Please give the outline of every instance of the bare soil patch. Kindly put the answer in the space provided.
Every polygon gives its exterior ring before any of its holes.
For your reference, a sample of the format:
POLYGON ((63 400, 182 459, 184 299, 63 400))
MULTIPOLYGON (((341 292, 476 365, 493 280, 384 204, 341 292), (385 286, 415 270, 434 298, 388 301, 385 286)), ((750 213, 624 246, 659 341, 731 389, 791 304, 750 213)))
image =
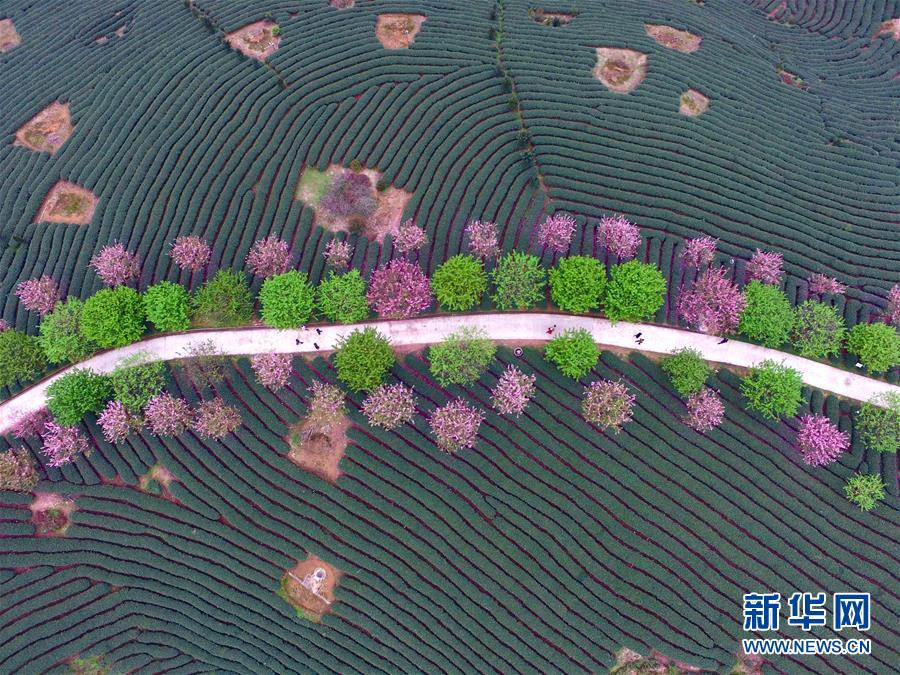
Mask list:
POLYGON ((659 44, 664 47, 676 50, 683 53, 691 53, 697 51, 700 47, 702 41, 701 37, 695 34, 666 25, 643 24, 647 35, 653 39, 659 44))
POLYGON ((270 20, 260 20, 226 34, 226 40, 231 47, 238 50, 246 56, 263 62, 278 49, 280 42, 280 36, 272 32, 277 28, 277 24, 270 20))
POLYGON ((142 491, 161 496, 173 502, 177 501, 171 493, 169 487, 172 482, 177 480, 173 474, 161 464, 154 464, 146 474, 140 476, 138 485, 142 491))
POLYGON ((314 223, 328 230, 356 233, 375 241, 382 242, 387 234, 397 235, 404 210, 413 194, 395 187, 382 185, 382 173, 372 169, 365 169, 355 172, 334 163, 322 172, 308 166, 301 174, 294 197, 315 208, 314 223), (364 176, 368 179, 369 187, 343 201, 365 200, 367 204, 356 209, 352 203, 338 212, 330 210, 327 205, 336 201, 331 193, 335 180, 355 173, 354 180, 364 176))
POLYGON ((54 154, 65 142, 74 130, 71 122, 69 104, 57 101, 47 106, 16 131, 14 144, 39 152, 47 152, 54 154))
POLYGON ((798 75, 784 69, 780 69, 776 72, 783 83, 797 88, 803 90, 807 90, 808 88, 803 79, 798 75))
POLYGON ((330 0, 329 4, 333 8, 340 10, 353 8, 355 5, 355 0, 330 0))
POLYGON ((52 187, 44 199, 35 219, 35 223, 44 222, 82 225, 90 223, 97 205, 98 199, 91 191, 67 181, 60 180, 52 187))
POLYGON ((541 8, 533 8, 528 10, 531 19, 540 24, 551 27, 561 27, 569 24, 574 19, 575 15, 571 13, 559 12, 548 12, 541 8))
POLYGON ((0 22, 0 53, 4 53, 9 51, 21 44, 21 38, 16 29, 11 19, 2 19, 0 22))
POLYGON ((339 465, 349 441, 346 434, 351 425, 350 418, 345 416, 326 427, 312 426, 305 418, 290 428, 287 439, 290 450, 287 457, 301 468, 332 482, 336 482, 341 473, 339 465))
POLYGON ((592 75, 611 91, 618 93, 627 93, 632 91, 645 79, 647 64, 647 55, 634 50, 620 48, 596 47, 597 62, 592 75))
POLYGON ((700 92, 694 89, 689 89, 681 95, 679 111, 682 115, 691 116, 698 116, 707 110, 709 106, 709 98, 700 92))
POLYGON ((383 46, 388 49, 404 49, 414 42, 416 36, 427 17, 423 15, 402 13, 387 13, 378 15, 376 25, 376 36, 383 46))
POLYGON ((616 654, 616 662, 609 672, 618 675, 666 675, 704 672, 700 668, 668 657, 653 649, 648 657, 644 657, 627 647, 623 647, 616 654))
POLYGON ((900 18, 895 18, 893 19, 886 20, 880 24, 879 30, 874 37, 879 37, 883 35, 891 36, 895 40, 900 40, 900 18))
POLYGON ((312 621, 318 622, 324 614, 331 610, 335 601, 334 591, 338 584, 342 573, 337 568, 311 554, 306 560, 300 561, 282 577, 280 595, 288 602, 296 608, 298 615, 312 621))
POLYGON ((68 528, 70 520, 70 515, 76 508, 74 500, 68 499, 59 493, 36 492, 34 501, 30 505, 36 536, 63 536, 68 528))

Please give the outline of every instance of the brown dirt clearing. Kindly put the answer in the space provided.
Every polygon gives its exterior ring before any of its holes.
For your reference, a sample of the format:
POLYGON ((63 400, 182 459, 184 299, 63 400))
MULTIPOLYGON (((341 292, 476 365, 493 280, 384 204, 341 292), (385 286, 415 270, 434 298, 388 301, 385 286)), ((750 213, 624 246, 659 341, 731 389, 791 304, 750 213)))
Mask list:
POLYGON ((278 49, 280 42, 280 36, 271 34, 277 24, 270 20, 260 20, 226 34, 226 40, 231 47, 238 50, 246 56, 263 62, 278 49))
POLYGON ((91 191, 67 181, 61 180, 56 183, 47 194, 39 209, 34 222, 38 223, 42 222, 83 225, 90 223, 95 211, 98 199, 91 191))
POLYGON ((705 672, 700 668, 668 657, 653 649, 648 657, 644 657, 635 651, 623 646, 616 653, 616 662, 609 672, 616 675, 668 675, 674 672, 680 674, 705 672))
POLYGON ((628 93, 632 91, 645 79, 647 66, 647 55, 637 51, 628 49, 604 47, 596 47, 597 64, 593 70, 593 76, 600 81, 611 91, 617 93, 628 93))
POLYGON ((376 36, 383 46, 388 49, 404 49, 414 42, 415 38, 427 17, 418 14, 394 13, 378 14, 376 25, 376 36))
POLYGON ((58 493, 36 492, 34 501, 29 506, 32 512, 32 523, 34 524, 37 536, 63 536, 70 523, 70 515, 76 508, 75 501, 67 498, 58 493))
POLYGON ((689 89, 680 96, 680 103, 679 112, 683 115, 694 117, 700 115, 708 109, 709 105, 709 98, 700 92, 694 89, 689 89))
POLYGON ((346 434, 351 425, 350 418, 344 415, 337 421, 325 427, 311 427, 305 417, 290 428, 286 439, 290 448, 288 458, 302 469, 334 483, 341 474, 339 465, 349 441, 346 434))
POLYGON ((65 142, 74 130, 71 122, 69 104, 57 101, 47 106, 16 131, 14 145, 22 146, 37 152, 48 152, 53 155, 65 142))
POLYGON ((697 51, 700 47, 702 41, 701 37, 695 34, 666 25, 644 24, 645 30, 648 36, 664 47, 676 50, 683 53, 691 53, 697 51))
POLYGON ((353 8, 355 5, 355 0, 330 0, 330 7, 340 10, 353 8))
POLYGON ((338 586, 342 572, 332 565, 320 559, 314 555, 310 555, 306 560, 300 561, 282 577, 282 588, 286 600, 308 619, 314 621, 319 621, 324 614, 331 610, 335 601, 334 590, 338 586))
POLYGON ((537 23, 550 27, 561 27, 569 24, 574 19, 575 15, 570 13, 558 12, 549 12, 539 8, 534 8, 529 10, 529 16, 537 23))
POLYGON ((883 35, 889 35, 895 40, 900 40, 900 18, 895 18, 884 21, 880 25, 879 31, 873 37, 879 37, 883 35))
POLYGON ((0 53, 4 53, 9 51, 21 44, 21 38, 16 29, 11 19, 0 20, 0 53))

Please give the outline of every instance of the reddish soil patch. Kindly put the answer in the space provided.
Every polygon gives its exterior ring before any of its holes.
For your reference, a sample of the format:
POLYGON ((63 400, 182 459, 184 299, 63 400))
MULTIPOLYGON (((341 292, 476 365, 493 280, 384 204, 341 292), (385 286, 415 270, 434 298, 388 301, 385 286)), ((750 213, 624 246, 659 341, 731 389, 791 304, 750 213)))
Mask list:
POLYGON ((104 44, 108 42, 108 38, 105 36, 100 36, 95 39, 95 43, 98 44, 104 44))
POLYGON ((679 51, 683 53, 691 53, 697 51, 700 47, 702 38, 695 34, 666 25, 643 24, 648 36, 655 40, 661 46, 679 51))
POLYGON ((277 24, 269 20, 262 20, 247 25, 232 32, 226 34, 226 40, 230 46, 247 56, 261 61, 265 60, 278 49, 280 42, 280 36, 273 33, 273 29, 277 28, 277 24))
POLYGON ((353 8, 355 5, 355 0, 330 0, 330 7, 340 10, 353 8))
POLYGON ((644 657, 629 648, 623 647, 616 654, 616 662, 609 672, 618 675, 666 675, 705 672, 700 668, 668 657, 653 649, 649 657, 644 657))
POLYGON ((21 39, 11 19, 0 20, 0 53, 5 53, 20 45, 21 39))
POLYGON ((892 37, 896 40, 900 40, 900 18, 895 18, 884 21, 880 25, 879 30, 874 37, 879 37, 883 35, 888 35, 892 37))
POLYGON ((156 464, 150 468, 150 470, 139 478, 139 488, 143 491, 161 496, 172 501, 176 501, 169 491, 169 486, 172 482, 177 480, 173 474, 160 464, 156 464))
POLYGON ((681 95, 680 100, 679 112, 683 115, 694 117, 700 115, 708 109, 709 105, 709 98, 700 92, 694 89, 689 89, 681 95))
POLYGON ((16 131, 14 144, 40 152, 47 152, 54 154, 65 142, 73 131, 70 115, 69 104, 57 101, 52 103, 39 112, 29 121, 16 131))
POLYGON ((804 90, 808 88, 801 77, 799 75, 783 69, 779 69, 777 72, 779 77, 783 83, 804 90))
POLYGON ((632 91, 645 79, 647 64, 647 55, 637 51, 628 49, 603 47, 596 47, 597 63, 593 71, 593 76, 600 81, 611 91, 618 93, 627 93, 632 91))
POLYGON ((546 26, 555 27, 559 27, 567 25, 574 19, 575 15, 570 13, 556 12, 549 12, 539 8, 529 9, 529 16, 536 22, 546 26))
POLYGON ((32 512, 32 522, 35 527, 36 536, 63 536, 70 522, 69 517, 76 507, 75 502, 57 493, 36 492, 34 501, 29 505, 32 512))
POLYGON ((115 34, 118 38, 124 37, 124 36, 127 32, 127 26, 123 25, 116 29, 115 34))
POLYGON ((290 447, 288 458, 301 468, 315 474, 328 481, 336 482, 341 473, 339 466, 349 441, 346 434, 351 425, 349 418, 345 416, 327 427, 311 427, 305 419, 292 426, 286 439, 290 447))
POLYGON ((281 596, 297 609, 298 615, 310 620, 318 622, 324 614, 331 610, 335 601, 334 591, 338 584, 342 574, 340 570, 311 554, 306 560, 298 562, 296 566, 285 573, 281 581, 281 596))
POLYGON ((416 36, 427 17, 419 14, 392 13, 378 15, 376 25, 376 36, 383 46, 388 49, 404 49, 414 42, 416 36))
POLYGON ((90 191, 67 181, 58 181, 50 190, 44 199, 35 219, 36 223, 44 222, 82 225, 90 223, 97 205, 98 198, 90 191))

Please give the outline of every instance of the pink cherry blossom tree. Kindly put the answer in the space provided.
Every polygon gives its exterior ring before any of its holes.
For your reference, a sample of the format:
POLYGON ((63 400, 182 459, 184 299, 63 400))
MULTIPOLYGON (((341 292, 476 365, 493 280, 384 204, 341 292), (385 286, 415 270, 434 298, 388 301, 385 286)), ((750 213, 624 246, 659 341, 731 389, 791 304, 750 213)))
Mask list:
POLYGON ((624 424, 632 419, 635 397, 621 381, 600 380, 593 382, 585 388, 582 403, 582 412, 585 419, 589 422, 617 434, 624 424))
POLYGON ((891 288, 888 294, 888 311, 887 318, 889 323, 894 325, 900 328, 900 282, 891 288))
POLYGON ((28 311, 36 311, 42 315, 50 313, 54 308, 61 296, 58 284, 52 277, 46 275, 32 279, 17 284, 16 295, 28 311))
POLYGON ((708 236, 691 239, 686 241, 684 247, 682 257, 682 261, 685 266, 697 269, 709 265, 713 262, 717 249, 718 240, 708 236))
POLYGON ((0 454, 0 491, 5 490, 23 492, 30 492, 39 481, 39 477, 34 460, 30 452, 25 448, 10 449, 0 454))
POLYGON ((419 249, 428 243, 428 238, 426 232, 422 228, 415 225, 412 219, 409 219, 400 225, 397 235, 393 239, 395 247, 404 255, 419 249))
POLYGON ((132 414, 121 402, 113 400, 108 403, 98 416, 97 422, 101 429, 105 439, 110 443, 118 443, 122 441, 130 434, 140 429, 143 425, 143 419, 138 415, 132 414))
POLYGON ((529 403, 534 394, 536 375, 526 375, 513 365, 508 365, 506 369, 491 392, 492 406, 499 414, 520 416, 529 403))
POLYGON ((718 394, 707 386, 690 396, 687 401, 688 413, 685 420, 688 426, 701 433, 708 431, 720 425, 724 417, 724 405, 718 394))
POLYGON ((410 318, 428 309, 432 302, 432 294, 428 278, 418 265, 404 259, 394 259, 372 272, 367 298, 369 304, 380 317, 396 319, 410 318))
POLYGON ((197 236, 180 236, 175 239, 171 246, 170 255, 177 266, 184 270, 195 272, 202 270, 209 262, 211 255, 211 248, 207 242, 197 236))
POLYGON ((255 242, 246 258, 246 264, 249 271, 254 275, 266 278, 287 272, 290 268, 291 252, 287 242, 273 234, 255 242))
POLYGON ((782 272, 783 256, 778 253, 761 251, 760 249, 756 249, 746 268, 748 280, 757 280, 765 284, 777 285, 781 282, 782 272))
POLYGON ((849 449, 850 443, 849 433, 840 431, 826 416, 806 414, 800 420, 800 428, 798 432, 798 445, 803 463, 814 466, 823 466, 836 461, 838 457, 849 449))
POLYGON ((621 260, 631 259, 635 257, 641 242, 640 231, 636 225, 621 215, 602 217, 597 232, 597 244, 602 248, 609 251, 621 260))
POLYGON ((111 287, 123 284, 140 276, 141 271, 137 255, 125 249, 121 243, 116 242, 102 248, 96 255, 91 258, 90 264, 103 282, 111 287))
POLYGON ((498 235, 498 227, 495 222, 476 220, 469 223, 465 228, 465 233, 469 239, 469 249, 475 256, 483 258, 491 258, 497 256, 500 250, 498 235))
POLYGON ((235 408, 226 404, 219 396, 210 400, 201 402, 196 411, 193 428, 204 438, 220 439, 233 432, 241 425, 242 419, 239 411, 235 408))
POLYGON ((150 432, 155 435, 178 436, 190 425, 192 418, 190 409, 185 399, 174 397, 166 391, 153 397, 144 409, 144 418, 150 432))
POLYGON ((543 223, 539 226, 537 238, 538 244, 547 248, 556 253, 564 253, 569 249, 576 226, 576 221, 570 214, 560 212, 546 218, 543 223))
POLYGON ((43 435, 47 423, 51 421, 52 417, 48 409, 44 407, 30 413, 28 413, 16 419, 10 431, 11 435, 20 439, 31 438, 35 438, 43 435))
POLYGON ((60 467, 75 460, 80 454, 88 454, 90 447, 88 440, 82 434, 77 426, 63 427, 51 421, 46 424, 42 437, 43 442, 42 451, 48 458, 48 465, 52 467, 60 467))
POLYGON ((0 332, 2 332, 10 329, 10 326, 8 322, 4 319, 0 319, 0 332))
POLYGON ((362 412, 372 426, 393 429, 405 423, 412 421, 416 411, 416 399, 412 389, 401 383, 394 384, 383 384, 378 387, 363 401, 362 412))
POLYGON ((733 332, 737 329, 741 314, 746 304, 746 300, 739 287, 728 278, 728 270, 723 267, 708 268, 690 289, 681 289, 677 303, 678 315, 693 329, 706 333, 717 335, 725 335, 733 332))
POLYGON ((474 447, 480 425, 484 417, 484 413, 458 399, 437 408, 432 414, 429 420, 431 430, 435 437, 438 448, 445 452, 452 454, 462 449, 474 447))
POLYGON ((843 295, 846 290, 846 286, 834 278, 821 273, 814 273, 808 277, 808 290, 810 295, 821 295, 825 294, 836 295, 843 295))
POLYGON ((353 248, 349 242, 345 240, 332 239, 327 242, 323 254, 326 264, 336 269, 341 270, 349 268, 350 263, 353 253, 353 248))
POLYGON ((323 429, 338 421, 345 413, 345 394, 338 386, 319 381, 315 381, 308 386, 312 395, 309 402, 309 410, 307 416, 307 420, 311 427, 323 429))
POLYGON ((251 366, 258 382, 263 386, 272 391, 276 391, 287 385, 292 373, 292 355, 270 353, 253 355, 250 359, 251 366))

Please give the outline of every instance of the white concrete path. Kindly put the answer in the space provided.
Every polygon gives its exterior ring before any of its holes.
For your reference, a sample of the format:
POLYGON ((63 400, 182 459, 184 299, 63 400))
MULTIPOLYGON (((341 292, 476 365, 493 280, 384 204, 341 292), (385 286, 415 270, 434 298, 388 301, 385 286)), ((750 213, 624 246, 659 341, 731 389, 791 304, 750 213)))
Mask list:
POLYGON ((263 353, 306 353, 332 350, 339 338, 365 326, 374 326, 397 347, 438 342, 447 334, 466 326, 483 328, 492 339, 516 342, 548 340, 547 328, 556 325, 555 335, 569 328, 587 328, 601 345, 655 353, 667 353, 682 347, 693 347, 712 362, 741 367, 750 367, 766 359, 781 361, 802 373, 804 382, 811 387, 857 401, 865 401, 878 393, 892 391, 900 394, 900 387, 845 371, 827 364, 735 340, 718 345, 720 338, 661 325, 619 322, 614 325, 607 319, 552 313, 520 312, 474 314, 451 314, 419 317, 407 320, 379 320, 350 325, 326 325, 308 328, 304 331, 255 328, 200 330, 149 338, 122 348, 101 353, 76 365, 64 369, 0 404, 0 434, 6 433, 18 418, 46 405, 46 389, 52 382, 73 368, 88 368, 99 373, 108 373, 126 356, 145 352, 152 360, 172 360, 184 356, 192 345, 212 340, 224 355, 249 355, 263 353), (633 336, 640 331, 645 342, 638 346, 633 336))

